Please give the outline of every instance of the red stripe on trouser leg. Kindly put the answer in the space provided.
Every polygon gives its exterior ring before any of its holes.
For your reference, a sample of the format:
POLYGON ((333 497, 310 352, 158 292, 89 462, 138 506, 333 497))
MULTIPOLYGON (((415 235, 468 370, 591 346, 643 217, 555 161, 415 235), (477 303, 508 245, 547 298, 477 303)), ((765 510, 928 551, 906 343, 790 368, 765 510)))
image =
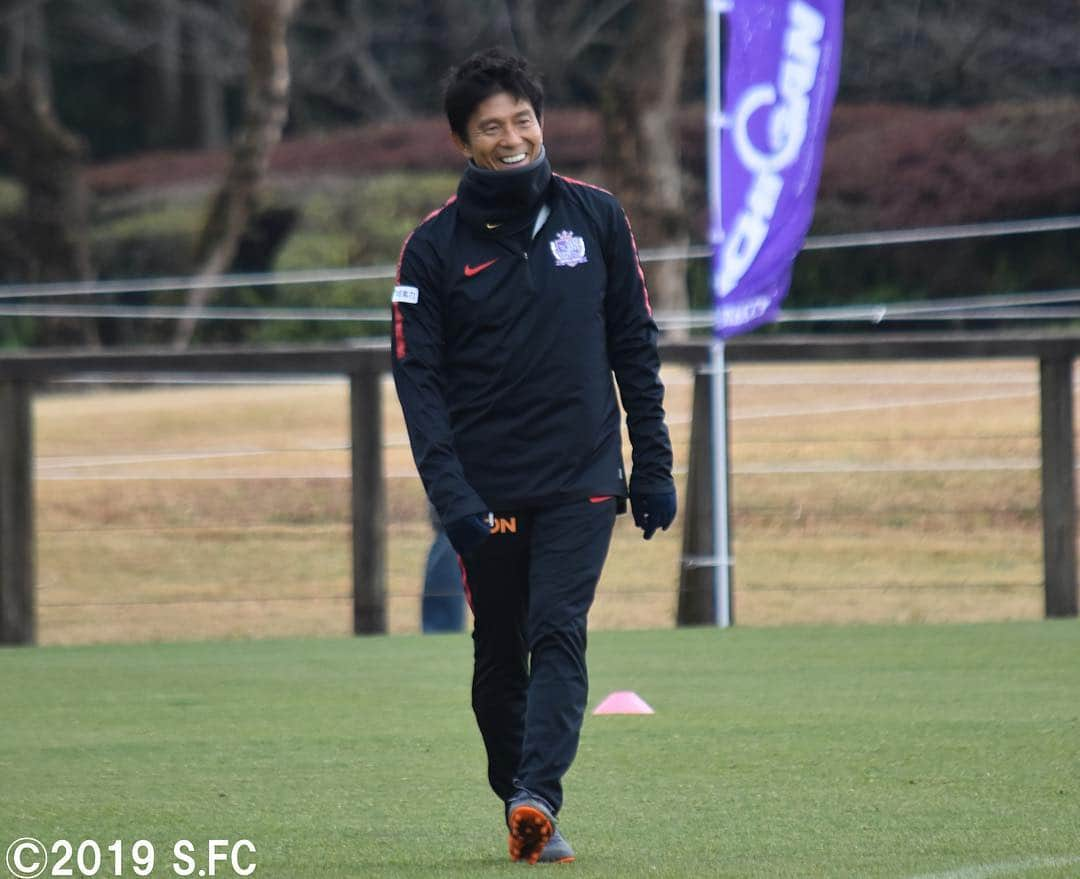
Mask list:
POLYGON ((466 601, 470 611, 474 611, 472 597, 472 593, 468 581, 467 571, 464 562, 459 554, 457 558, 462 580, 462 584, 466 601))
POLYGON ((600 503, 613 499, 614 496, 607 495, 609 496, 597 496, 589 498, 590 502, 595 504, 600 503))

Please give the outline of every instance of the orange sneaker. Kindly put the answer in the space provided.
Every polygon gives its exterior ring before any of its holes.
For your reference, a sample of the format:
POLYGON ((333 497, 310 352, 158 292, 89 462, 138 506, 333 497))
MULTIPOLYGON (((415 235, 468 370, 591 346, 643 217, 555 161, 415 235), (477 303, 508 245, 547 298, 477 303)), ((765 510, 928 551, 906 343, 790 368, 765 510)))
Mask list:
POLYGON ((536 864, 555 831, 555 819, 543 804, 533 798, 523 797, 511 802, 508 818, 509 836, 508 844, 511 861, 526 861, 530 864, 536 864))

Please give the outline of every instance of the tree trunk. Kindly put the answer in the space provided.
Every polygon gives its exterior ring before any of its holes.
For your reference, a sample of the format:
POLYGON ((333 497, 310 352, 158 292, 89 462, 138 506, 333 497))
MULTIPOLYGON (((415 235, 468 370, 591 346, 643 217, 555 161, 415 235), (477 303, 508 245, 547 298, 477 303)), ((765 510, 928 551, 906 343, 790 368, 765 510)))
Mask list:
MULTIPOLYGON (((0 126, 4 133, 4 143, 14 174, 24 187, 24 197, 17 238, 21 258, 25 261, 23 280, 30 282, 67 282, 89 280, 94 274, 90 255, 88 213, 89 198, 82 171, 86 148, 83 140, 62 126, 53 112, 42 82, 35 76, 0 79, 0 126)), ((84 344, 96 347, 100 342, 95 325, 89 321, 54 318, 47 321, 47 341, 52 344, 84 344)))
MULTIPOLYGON (((259 186, 267 170, 272 150, 280 141, 288 113, 289 73, 286 37, 289 23, 301 0, 245 0, 244 9, 248 30, 248 65, 244 119, 234 144, 226 177, 213 202, 196 248, 196 283, 188 294, 188 310, 194 312, 205 306, 214 292, 202 282, 225 271, 233 261, 240 240, 257 204, 259 186)), ((190 313, 178 322, 173 346, 181 350, 189 345, 198 319, 190 313)))
POLYGON ((350 6, 350 26, 354 32, 353 59, 358 74, 382 107, 381 117, 393 120, 402 119, 408 117, 408 109, 395 91, 386 73, 373 52, 373 30, 371 18, 365 11, 365 3, 354 0, 350 6))
POLYGON ((182 26, 178 0, 155 0, 146 4, 142 12, 148 29, 155 35, 153 47, 149 57, 144 92, 145 115, 149 122, 147 144, 153 147, 174 146, 180 126, 182 87, 182 26))
POLYGON ((5 73, 15 80, 33 80, 47 100, 52 96, 51 72, 49 62, 43 2, 24 5, 21 9, 8 13, 6 46, 8 55, 5 73))
POLYGON ((204 149, 219 149, 227 143, 227 137, 224 87, 213 56, 214 48, 210 38, 203 28, 201 21, 190 26, 191 49, 195 62, 191 80, 193 88, 193 109, 198 120, 195 146, 204 149))
MULTIPOLYGON (((670 0, 664 3, 637 3, 636 17, 627 43, 605 78, 601 105, 605 137, 604 159, 607 177, 631 218, 639 243, 652 247, 686 248, 689 243, 689 224, 684 202, 679 150, 678 112, 685 53, 689 37, 691 7, 688 0, 670 0)), ((689 308, 684 260, 670 260, 652 264, 648 272, 650 295, 658 311, 681 311, 689 308)), ((686 337, 686 330, 668 332, 668 337, 686 337)))

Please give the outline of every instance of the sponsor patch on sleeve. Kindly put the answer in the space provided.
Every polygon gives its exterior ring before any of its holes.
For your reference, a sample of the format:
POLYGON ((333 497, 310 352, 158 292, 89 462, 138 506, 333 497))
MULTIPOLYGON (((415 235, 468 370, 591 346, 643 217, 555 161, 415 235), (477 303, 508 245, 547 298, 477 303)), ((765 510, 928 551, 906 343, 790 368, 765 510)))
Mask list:
POLYGON ((398 285, 394 287, 392 299, 392 303, 403 303, 414 304, 418 303, 419 297, 419 291, 417 287, 413 286, 398 285))

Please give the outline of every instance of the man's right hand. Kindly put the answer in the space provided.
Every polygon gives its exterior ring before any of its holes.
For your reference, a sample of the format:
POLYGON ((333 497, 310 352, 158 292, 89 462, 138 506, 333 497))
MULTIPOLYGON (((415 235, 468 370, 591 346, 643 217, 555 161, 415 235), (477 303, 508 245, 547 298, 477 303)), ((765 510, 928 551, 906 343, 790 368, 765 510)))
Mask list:
POLYGON ((491 513, 484 514, 472 514, 448 523, 445 527, 446 534, 451 544, 459 556, 464 556, 475 550, 491 535, 491 513))

